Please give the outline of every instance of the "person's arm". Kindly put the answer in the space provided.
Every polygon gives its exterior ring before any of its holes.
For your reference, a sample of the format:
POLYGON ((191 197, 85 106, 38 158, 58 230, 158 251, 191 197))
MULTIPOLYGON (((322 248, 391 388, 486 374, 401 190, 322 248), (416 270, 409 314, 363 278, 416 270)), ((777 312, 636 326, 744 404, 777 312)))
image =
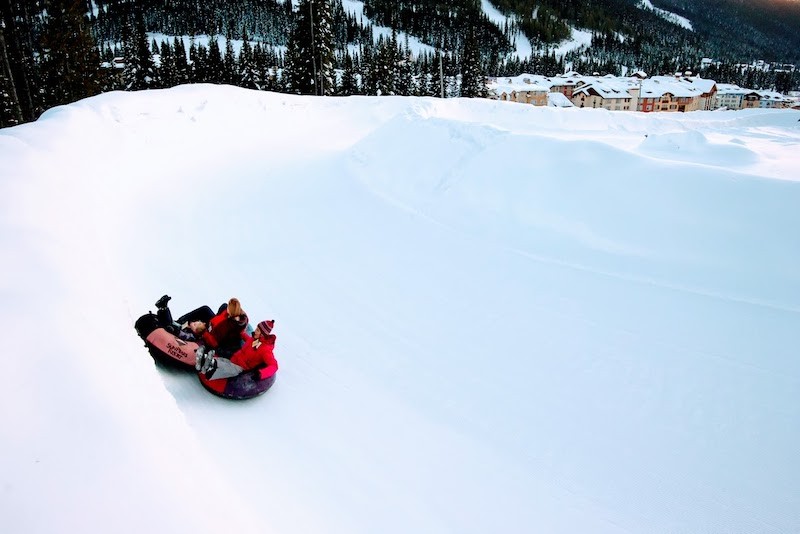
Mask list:
POLYGON ((203 344, 209 347, 213 348, 217 348, 218 344, 216 339, 209 330, 206 330, 201 337, 203 344))
MULTIPOLYGON (((278 363, 274 356, 272 348, 274 345, 274 339, 272 339, 272 344, 268 345, 262 345, 261 349, 266 349, 261 351, 263 360, 266 366, 259 369, 258 374, 261 380, 271 377, 278 371, 278 363)), ((275 336, 268 336, 273 338, 275 336)))

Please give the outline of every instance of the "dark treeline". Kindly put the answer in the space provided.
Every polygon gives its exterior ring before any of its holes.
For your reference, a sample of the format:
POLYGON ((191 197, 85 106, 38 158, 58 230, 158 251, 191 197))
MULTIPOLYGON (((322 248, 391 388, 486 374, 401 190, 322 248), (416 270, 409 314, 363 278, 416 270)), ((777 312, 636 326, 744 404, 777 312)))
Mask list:
POLYGON ((704 39, 708 57, 712 57, 731 63, 740 62, 748 58, 780 63, 800 63, 800 5, 794 0, 706 0, 700 2, 681 0, 653 0, 653 4, 685 17, 692 21, 693 29, 704 39))
POLYGON ((105 91, 163 88, 186 83, 226 83, 253 89, 322 95, 376 95, 483 96, 486 76, 513 76, 524 72, 553 76, 571 69, 581 73, 620 74, 623 66, 656 75, 689 70, 719 81, 785 92, 800 86, 797 73, 790 69, 743 68, 735 63, 757 59, 741 55, 701 71, 702 57, 726 57, 724 53, 710 54, 702 35, 669 23, 651 12, 635 8, 630 0, 493 0, 494 5, 512 21, 499 28, 483 14, 479 0, 452 0, 448 2, 401 0, 364 0, 364 19, 345 12, 339 0, 302 0, 294 10, 291 1, 259 0, 0 0, 0 127, 33 121, 46 109, 105 91), (559 57, 548 47, 570 35, 569 25, 592 30, 592 48, 559 57), (527 36, 537 53, 524 61, 512 54, 516 36, 527 36), (400 31, 430 45, 430 51, 413 55, 407 41, 398 38, 400 31), (394 30, 373 40, 373 24, 394 30), (154 39, 147 34, 186 36, 154 39))
POLYGON ((99 93, 104 89, 99 50, 95 40, 91 34, 91 24, 86 15, 86 3, 67 0, 0 0, 0 103, 0 126, 7 126, 36 119, 47 108, 99 93))

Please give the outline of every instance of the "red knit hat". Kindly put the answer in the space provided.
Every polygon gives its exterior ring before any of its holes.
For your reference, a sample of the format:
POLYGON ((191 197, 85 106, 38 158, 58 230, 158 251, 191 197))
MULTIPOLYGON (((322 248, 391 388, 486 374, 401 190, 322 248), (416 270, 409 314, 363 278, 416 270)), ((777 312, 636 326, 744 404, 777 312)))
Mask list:
POLYGON ((270 334, 274 326, 274 320, 263 321, 258 323, 257 327, 261 332, 261 334, 265 336, 270 334))

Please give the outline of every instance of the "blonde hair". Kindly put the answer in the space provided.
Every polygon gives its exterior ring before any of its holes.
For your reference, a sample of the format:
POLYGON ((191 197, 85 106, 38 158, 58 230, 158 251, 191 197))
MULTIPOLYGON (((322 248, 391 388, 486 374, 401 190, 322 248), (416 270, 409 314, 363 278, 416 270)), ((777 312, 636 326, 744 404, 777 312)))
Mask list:
POLYGON ((238 316, 243 314, 243 310, 239 301, 237 298, 231 298, 228 303, 228 307, 227 309, 229 316, 234 317, 238 316))
POLYGON ((199 320, 193 321, 188 324, 190 328, 194 334, 201 334, 207 330, 207 327, 205 323, 199 320))

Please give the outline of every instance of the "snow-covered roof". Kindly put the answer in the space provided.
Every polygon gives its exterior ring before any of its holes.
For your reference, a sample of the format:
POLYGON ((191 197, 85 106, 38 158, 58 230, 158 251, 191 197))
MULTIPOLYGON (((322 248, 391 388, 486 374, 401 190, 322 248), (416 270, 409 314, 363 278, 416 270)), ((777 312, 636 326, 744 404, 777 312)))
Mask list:
POLYGON ((547 96, 548 102, 548 106, 553 107, 559 107, 563 108, 568 107, 574 107, 574 104, 563 94, 559 92, 550 92, 547 96))
POLYGON ((714 88, 716 84, 715 80, 702 78, 699 76, 695 76, 693 77, 689 77, 683 78, 684 81, 704 93, 710 93, 714 88))
POLYGON ((670 76, 654 76, 648 79, 645 73, 639 71, 628 77, 619 77, 611 75, 597 76, 586 76, 570 72, 551 77, 526 73, 511 77, 492 78, 487 87, 497 94, 526 91, 531 92, 550 92, 555 87, 575 87, 573 94, 595 94, 605 99, 632 98, 639 89, 639 98, 659 98, 669 93, 675 97, 698 97, 712 93, 716 89, 718 96, 757 94, 764 99, 780 101, 786 99, 782 94, 771 91, 757 91, 732 84, 717 83, 712 79, 706 79, 699 76, 674 75, 670 76))
POLYGON ((600 96, 604 99, 613 99, 632 98, 631 90, 638 88, 638 83, 633 83, 629 78, 618 78, 614 77, 610 78, 605 77, 601 78, 593 78, 576 90, 573 94, 596 94, 600 96))
POLYGON ((755 91, 762 97, 760 98, 764 100, 785 101, 789 101, 791 100, 780 93, 773 91, 763 90, 761 91, 755 91))
POLYGON ((677 78, 673 76, 653 76, 655 77, 643 80, 641 84, 641 98, 658 98, 666 94, 670 94, 676 97, 688 97, 701 96, 704 91, 682 78, 677 78))
POLYGON ((737 85, 733 84, 727 84, 721 83, 717 85, 717 91, 718 95, 737 94, 745 94, 750 91, 742 88, 737 85))
POLYGON ((546 78, 539 75, 522 74, 514 77, 500 77, 489 82, 488 86, 490 90, 494 90, 498 94, 505 93, 509 94, 514 91, 519 92, 549 92, 552 83, 547 83, 546 78))

